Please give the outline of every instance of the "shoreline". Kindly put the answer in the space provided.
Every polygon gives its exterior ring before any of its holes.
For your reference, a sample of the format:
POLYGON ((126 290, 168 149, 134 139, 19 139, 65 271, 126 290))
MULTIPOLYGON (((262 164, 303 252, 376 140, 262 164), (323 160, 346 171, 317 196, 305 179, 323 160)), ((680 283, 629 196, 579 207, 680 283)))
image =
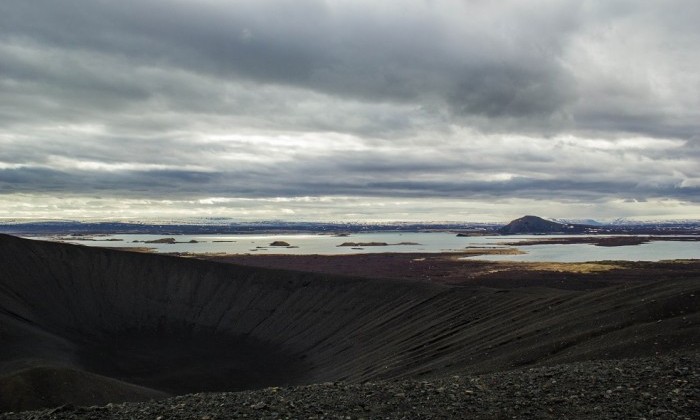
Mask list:
POLYGON ((579 237, 574 237, 531 239, 525 239, 521 241, 513 241, 499 242, 498 245, 513 246, 550 245, 591 244, 595 246, 607 247, 630 246, 639 245, 652 242, 666 241, 667 242, 700 242, 700 236, 652 236, 642 235, 620 236, 597 236, 583 235, 579 237))

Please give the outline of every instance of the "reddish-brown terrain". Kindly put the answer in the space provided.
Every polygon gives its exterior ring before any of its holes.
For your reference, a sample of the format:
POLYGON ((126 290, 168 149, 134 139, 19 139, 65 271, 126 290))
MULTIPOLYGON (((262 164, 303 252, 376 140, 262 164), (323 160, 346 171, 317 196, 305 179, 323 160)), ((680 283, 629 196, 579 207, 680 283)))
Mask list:
POLYGON ((456 286, 477 286, 507 288, 540 286, 570 290, 590 290, 618 284, 628 284, 660 280, 700 278, 700 260, 657 262, 546 263, 540 262, 494 262, 466 259, 461 253, 426 254, 395 253, 375 253, 371 254, 337 255, 200 255, 194 257, 220 262, 225 262, 257 267, 274 268, 370 278, 381 278, 434 283, 456 286))

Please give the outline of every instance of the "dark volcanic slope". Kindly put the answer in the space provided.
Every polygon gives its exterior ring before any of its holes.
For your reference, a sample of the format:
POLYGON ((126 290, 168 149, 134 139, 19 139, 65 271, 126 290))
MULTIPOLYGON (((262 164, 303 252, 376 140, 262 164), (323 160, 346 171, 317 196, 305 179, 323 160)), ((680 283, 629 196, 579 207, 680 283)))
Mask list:
POLYGON ((52 406, 67 403, 91 405, 112 401, 137 400, 189 392, 259 388, 269 385, 304 384, 341 380, 349 382, 443 376, 455 373, 481 373, 527 365, 656 354, 661 351, 697 349, 700 332, 700 283, 697 278, 630 285, 623 284, 588 292, 533 288, 503 290, 483 288, 456 288, 422 283, 353 278, 246 267, 195 260, 25 240, 7 236, 0 238, 0 411, 52 406))

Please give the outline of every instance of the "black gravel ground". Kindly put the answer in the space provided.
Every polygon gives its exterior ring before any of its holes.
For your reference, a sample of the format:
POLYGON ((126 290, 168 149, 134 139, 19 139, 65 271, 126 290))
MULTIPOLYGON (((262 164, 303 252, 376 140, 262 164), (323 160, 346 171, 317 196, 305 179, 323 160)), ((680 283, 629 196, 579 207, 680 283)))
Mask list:
POLYGON ((231 393, 201 393, 142 403, 109 404, 103 407, 84 407, 63 406, 52 410, 0 414, 0 419, 133 419, 138 420, 195 419, 206 420, 240 418, 285 419, 364 419, 467 418, 500 419, 524 418, 649 419, 700 419, 700 353, 685 353, 660 357, 584 362, 501 372, 478 376, 456 376, 425 380, 389 381, 358 384, 330 383, 284 388, 273 387, 260 390, 231 393))

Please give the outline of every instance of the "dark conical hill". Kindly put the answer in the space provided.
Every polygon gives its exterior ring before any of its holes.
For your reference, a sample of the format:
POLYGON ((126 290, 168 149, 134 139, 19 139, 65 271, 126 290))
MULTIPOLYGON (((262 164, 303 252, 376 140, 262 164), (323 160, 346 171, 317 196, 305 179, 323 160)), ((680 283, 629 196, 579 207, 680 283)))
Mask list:
POLYGON ((527 215, 512 221, 498 230, 502 234, 525 234, 530 233, 534 234, 549 233, 581 233, 587 231, 589 226, 577 224, 565 224, 547 220, 537 216, 527 215))

